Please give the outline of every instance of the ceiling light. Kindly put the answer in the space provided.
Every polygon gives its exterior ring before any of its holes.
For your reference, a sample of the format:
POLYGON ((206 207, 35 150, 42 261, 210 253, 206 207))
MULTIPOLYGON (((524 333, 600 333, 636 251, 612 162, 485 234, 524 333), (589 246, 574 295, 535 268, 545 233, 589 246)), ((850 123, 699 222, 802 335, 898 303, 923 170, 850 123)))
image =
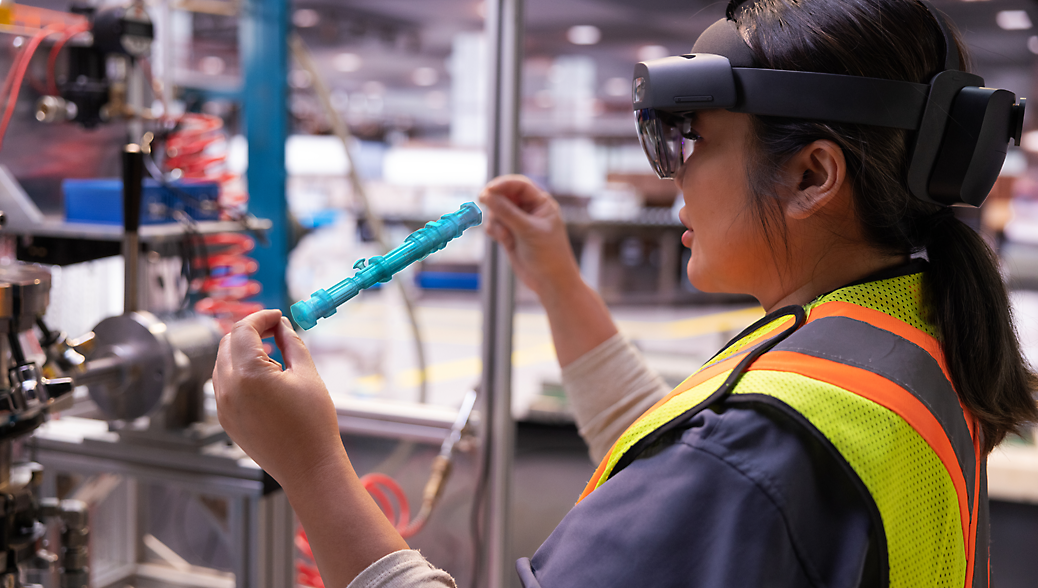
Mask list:
POLYGON ((593 45, 598 43, 601 38, 601 32, 599 28, 591 25, 577 25, 569 28, 567 32, 567 39, 572 43, 578 45, 593 45))
POLYGON ((303 8, 295 11, 292 16, 292 21, 295 26, 301 28, 308 28, 316 26, 320 20, 320 15, 316 10, 303 8))
POLYGON ((1022 10, 1006 10, 997 12, 996 21, 999 27, 1005 30, 1027 30, 1032 28, 1032 23, 1026 11, 1022 10))
POLYGON ((359 55, 352 53, 339 53, 333 59, 333 66, 338 72, 347 73, 354 72, 360 69, 363 63, 362 59, 359 55))
POLYGON ((659 45, 646 45, 639 48, 637 52, 637 59, 641 62, 664 58, 671 55, 670 51, 666 47, 659 45))
POLYGON ((608 79, 605 83, 603 89, 606 95, 613 97, 629 97, 631 90, 631 79, 620 77, 614 77, 608 79))
POLYGON ((419 67, 413 71, 411 77, 414 84, 424 87, 435 85, 437 83, 439 76, 437 71, 430 67, 419 67))

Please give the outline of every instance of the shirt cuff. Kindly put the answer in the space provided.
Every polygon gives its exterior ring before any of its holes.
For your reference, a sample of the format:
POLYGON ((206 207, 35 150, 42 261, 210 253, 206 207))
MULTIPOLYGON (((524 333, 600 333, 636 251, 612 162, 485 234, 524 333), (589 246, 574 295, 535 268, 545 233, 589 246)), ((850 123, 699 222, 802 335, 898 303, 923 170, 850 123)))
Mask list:
POLYGON ((353 580, 347 588, 457 588, 453 579, 448 573, 433 566, 417 550, 402 550, 388 554, 370 565, 353 580))

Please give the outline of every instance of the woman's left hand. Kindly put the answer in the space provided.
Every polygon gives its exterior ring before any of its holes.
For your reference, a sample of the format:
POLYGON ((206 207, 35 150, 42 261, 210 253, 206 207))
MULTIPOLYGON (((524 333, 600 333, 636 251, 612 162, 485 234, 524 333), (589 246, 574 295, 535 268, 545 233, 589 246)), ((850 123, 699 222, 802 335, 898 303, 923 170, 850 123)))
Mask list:
POLYGON ((305 479, 323 464, 341 459, 345 452, 341 441, 335 408, 305 346, 288 321, 278 310, 263 310, 240 320, 221 342, 213 377, 214 388, 220 423, 235 442, 266 471, 283 485, 305 479), (261 339, 272 335, 285 361, 284 369, 264 352, 261 339))

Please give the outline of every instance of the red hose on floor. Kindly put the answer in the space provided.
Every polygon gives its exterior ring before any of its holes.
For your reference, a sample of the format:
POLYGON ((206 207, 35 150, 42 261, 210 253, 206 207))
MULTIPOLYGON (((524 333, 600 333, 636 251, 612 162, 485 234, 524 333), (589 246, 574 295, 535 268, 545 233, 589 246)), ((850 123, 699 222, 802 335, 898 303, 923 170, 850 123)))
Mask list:
MULTIPOLYGON (((362 484, 397 530, 405 538, 412 536, 421 528, 420 524, 413 524, 410 520, 410 506, 405 493, 394 479, 384 474, 372 473, 359 478, 362 484)), ((297 584, 314 588, 325 588, 316 564, 305 532, 300 525, 294 542, 302 557, 296 561, 297 584)))

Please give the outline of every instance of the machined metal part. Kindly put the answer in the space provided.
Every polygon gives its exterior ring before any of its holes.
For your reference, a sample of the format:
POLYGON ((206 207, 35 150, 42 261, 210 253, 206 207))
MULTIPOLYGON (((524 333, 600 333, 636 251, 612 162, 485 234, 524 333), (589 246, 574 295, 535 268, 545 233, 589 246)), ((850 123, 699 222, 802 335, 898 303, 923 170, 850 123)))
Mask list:
POLYGON ((36 104, 35 117, 37 121, 45 123, 60 123, 70 121, 76 118, 78 111, 76 103, 57 96, 48 96, 41 97, 36 104))
POLYGON ((86 503, 78 500, 62 500, 59 504, 58 515, 62 523, 60 559, 61 573, 61 587, 66 588, 83 588, 89 584, 89 555, 88 548, 89 540, 88 511, 86 503))
POLYGON ((153 413, 162 407, 169 408, 165 425, 169 427, 184 426, 200 419, 202 410, 201 386, 211 373, 222 332, 215 321, 207 317, 197 317, 164 322, 149 313, 141 311, 108 318, 95 327, 89 349, 83 349, 85 361, 75 379, 78 384, 87 386, 91 397, 108 419, 115 420, 133 420, 153 413))
POLYGON ((32 329, 36 319, 44 314, 48 306, 51 281, 50 273, 45 269, 35 265, 16 263, 0 264, 0 333, 16 333, 32 329))

